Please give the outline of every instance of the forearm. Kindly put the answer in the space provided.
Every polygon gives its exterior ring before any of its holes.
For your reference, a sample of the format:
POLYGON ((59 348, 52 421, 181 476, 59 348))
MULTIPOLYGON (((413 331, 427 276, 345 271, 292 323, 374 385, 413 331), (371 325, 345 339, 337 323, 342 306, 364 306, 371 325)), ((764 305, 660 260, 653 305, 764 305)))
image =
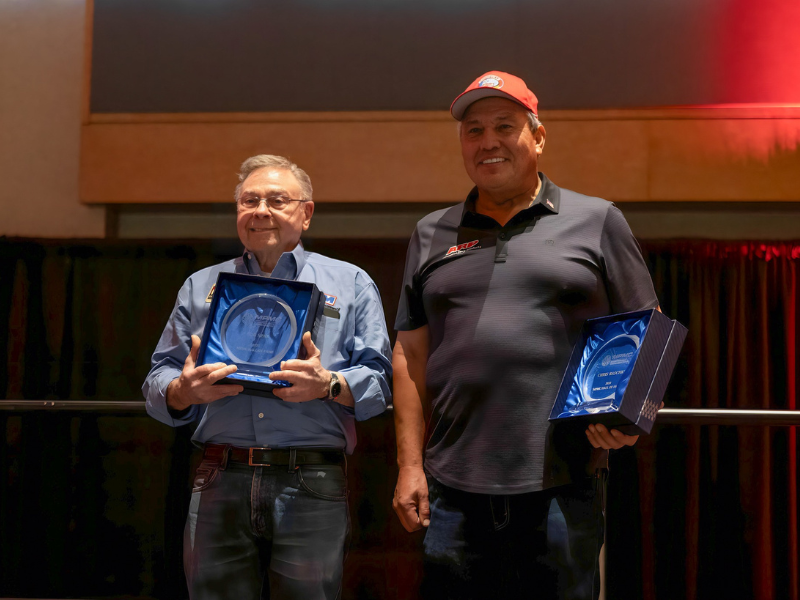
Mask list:
POLYGON ((426 372, 428 348, 427 327, 409 332, 399 332, 393 359, 394 385, 393 403, 399 467, 422 467, 426 425, 425 421, 426 391, 426 372))
POLYGON ((407 466, 422 467, 423 463, 423 451, 425 435, 425 423, 423 401, 414 383, 409 377, 401 375, 395 370, 393 403, 397 445, 397 456, 398 466, 402 468, 407 466))

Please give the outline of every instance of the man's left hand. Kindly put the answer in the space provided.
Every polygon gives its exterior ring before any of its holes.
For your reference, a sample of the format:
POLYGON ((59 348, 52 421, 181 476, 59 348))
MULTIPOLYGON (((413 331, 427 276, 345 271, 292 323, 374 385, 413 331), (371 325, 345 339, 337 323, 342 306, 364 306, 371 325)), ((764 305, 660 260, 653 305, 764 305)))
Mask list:
POLYGON ((306 358, 289 360, 281 363, 281 370, 272 372, 269 376, 271 380, 282 380, 291 383, 291 387, 273 389, 274 395, 288 402, 303 402, 328 396, 331 377, 331 372, 322 367, 320 360, 320 351, 312 341, 310 332, 306 332, 303 336, 302 341, 306 351, 306 358))
POLYGON ((615 429, 610 430, 601 424, 590 424, 585 432, 589 441, 595 448, 612 449, 618 449, 627 446, 633 446, 637 441, 639 437, 638 435, 633 436, 625 434, 615 429))

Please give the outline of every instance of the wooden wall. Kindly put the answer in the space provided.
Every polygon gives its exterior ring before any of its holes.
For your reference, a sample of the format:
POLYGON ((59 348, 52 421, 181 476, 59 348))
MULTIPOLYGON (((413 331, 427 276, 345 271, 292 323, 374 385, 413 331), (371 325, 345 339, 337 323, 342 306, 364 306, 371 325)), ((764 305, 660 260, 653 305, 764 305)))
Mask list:
MULTIPOLYGON (((463 170, 454 120, 445 112, 373 112, 341 113, 88 114, 82 127, 80 198, 86 204, 226 202, 230 200, 238 165, 251 154, 266 153, 288 155, 311 174, 317 202, 447 202, 460 200, 471 185, 463 170)), ((744 201, 800 201, 800 105, 544 111, 540 114, 548 134, 542 168, 560 185, 615 201, 744 201)))

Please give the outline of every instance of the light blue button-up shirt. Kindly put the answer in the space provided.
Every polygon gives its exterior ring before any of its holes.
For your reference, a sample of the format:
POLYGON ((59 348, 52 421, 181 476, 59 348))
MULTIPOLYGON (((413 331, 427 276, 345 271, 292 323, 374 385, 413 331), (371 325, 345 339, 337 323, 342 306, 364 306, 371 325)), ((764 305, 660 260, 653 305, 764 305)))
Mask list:
POLYGON ((356 443, 355 420, 364 420, 382 413, 391 402, 391 350, 381 301, 376 285, 363 270, 351 264, 304 251, 300 243, 294 250, 283 254, 272 273, 272 277, 313 283, 328 296, 335 297, 333 304, 323 317, 316 341, 321 353, 321 363, 326 369, 343 373, 356 402, 354 408, 320 400, 297 403, 245 394, 224 398, 205 405, 192 405, 187 413, 179 418, 171 416, 166 403, 166 389, 170 382, 179 376, 191 346, 191 334, 202 336, 210 306, 210 293, 220 271, 262 275, 256 257, 246 251, 242 257, 198 271, 189 277, 181 288, 173 311, 152 357, 152 366, 143 386, 147 413, 172 427, 200 420, 192 440, 198 443, 225 443, 242 447, 313 447, 340 448, 351 454, 356 443), (338 311, 338 319, 331 316, 338 311))

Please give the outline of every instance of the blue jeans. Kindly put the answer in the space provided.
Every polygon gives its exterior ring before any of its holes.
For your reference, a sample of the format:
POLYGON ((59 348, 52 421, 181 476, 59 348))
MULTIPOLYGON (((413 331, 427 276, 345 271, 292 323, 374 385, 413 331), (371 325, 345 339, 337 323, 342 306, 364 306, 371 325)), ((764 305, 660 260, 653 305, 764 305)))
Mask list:
POLYGON ((533 493, 503 496, 468 493, 445 486, 432 478, 428 477, 431 517, 424 541, 424 570, 422 597, 431 600, 457 599, 540 600, 595 600, 599 594, 599 552, 603 542, 604 528, 603 503, 606 471, 602 471, 585 485, 568 485, 533 493))
POLYGON ((258 467, 229 463, 225 470, 202 463, 197 473, 184 535, 184 564, 190 596, 194 600, 230 599, 243 600, 266 598, 273 600, 333 600, 339 597, 343 567, 350 530, 345 469, 337 465, 302 466, 289 473, 286 466, 258 467))

